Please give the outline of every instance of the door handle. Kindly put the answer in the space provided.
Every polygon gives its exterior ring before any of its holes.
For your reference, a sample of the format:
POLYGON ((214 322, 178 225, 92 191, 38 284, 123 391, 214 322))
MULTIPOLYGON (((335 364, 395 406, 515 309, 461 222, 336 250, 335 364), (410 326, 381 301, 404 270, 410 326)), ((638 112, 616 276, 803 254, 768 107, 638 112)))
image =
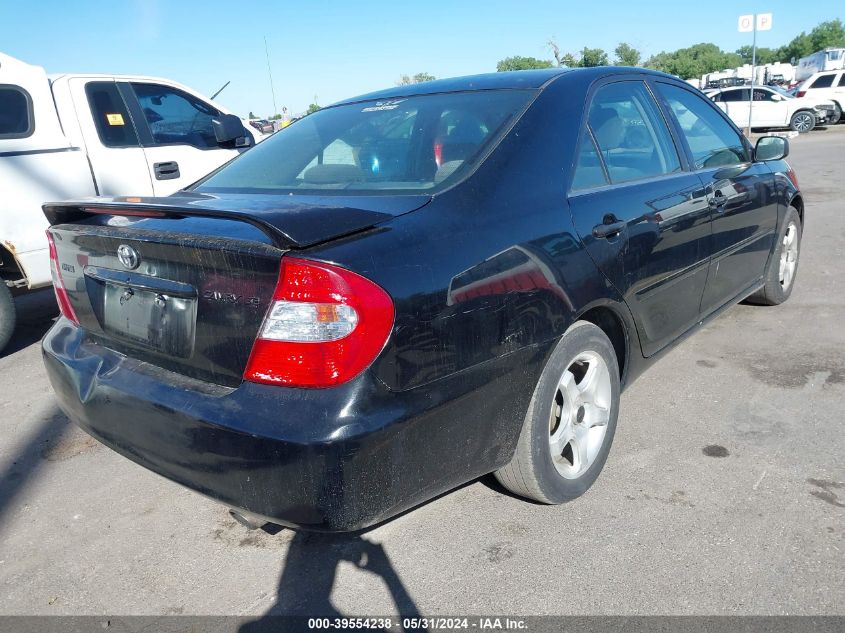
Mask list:
POLYGON ((164 162, 154 163, 154 172, 156 180, 167 180, 179 178, 180 174, 178 163, 174 161, 164 162))
POLYGON ((719 211, 723 211, 728 201, 728 197, 720 193, 712 195, 708 200, 708 205, 712 210, 719 211))
POLYGON ((605 223, 597 225, 592 229, 593 236, 597 238, 608 238, 619 234, 626 226, 626 222, 622 221, 616 221, 618 222, 605 223))

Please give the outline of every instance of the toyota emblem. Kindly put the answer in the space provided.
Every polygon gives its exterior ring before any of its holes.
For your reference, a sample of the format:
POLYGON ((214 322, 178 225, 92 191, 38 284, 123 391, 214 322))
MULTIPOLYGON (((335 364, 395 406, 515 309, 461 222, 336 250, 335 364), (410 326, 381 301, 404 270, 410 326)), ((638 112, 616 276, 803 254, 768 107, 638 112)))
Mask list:
POLYGON ((131 270, 137 268, 140 262, 140 258, 136 250, 130 246, 122 243, 117 250, 117 257, 121 264, 126 268, 131 270))

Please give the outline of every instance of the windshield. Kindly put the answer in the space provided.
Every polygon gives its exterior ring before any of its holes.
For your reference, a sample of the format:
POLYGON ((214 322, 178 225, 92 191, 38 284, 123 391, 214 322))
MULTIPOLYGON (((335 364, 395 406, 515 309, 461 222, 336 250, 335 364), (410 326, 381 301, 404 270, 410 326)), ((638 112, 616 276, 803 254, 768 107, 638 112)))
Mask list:
POLYGON ((201 192, 310 193, 340 190, 344 193, 416 193, 437 191, 458 180, 478 162, 497 137, 522 111, 535 92, 520 90, 501 90, 440 94, 362 102, 323 109, 302 119, 253 148, 198 184, 194 189, 201 192))

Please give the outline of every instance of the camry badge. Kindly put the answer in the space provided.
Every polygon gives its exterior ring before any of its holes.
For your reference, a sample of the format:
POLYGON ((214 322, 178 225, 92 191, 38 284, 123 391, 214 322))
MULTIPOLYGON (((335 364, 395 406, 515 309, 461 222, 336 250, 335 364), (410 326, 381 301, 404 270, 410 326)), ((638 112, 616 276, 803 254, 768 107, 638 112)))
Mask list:
POLYGON ((126 268, 131 270, 137 268, 140 262, 139 256, 136 250, 130 246, 122 243, 117 250, 117 257, 121 264, 126 268))

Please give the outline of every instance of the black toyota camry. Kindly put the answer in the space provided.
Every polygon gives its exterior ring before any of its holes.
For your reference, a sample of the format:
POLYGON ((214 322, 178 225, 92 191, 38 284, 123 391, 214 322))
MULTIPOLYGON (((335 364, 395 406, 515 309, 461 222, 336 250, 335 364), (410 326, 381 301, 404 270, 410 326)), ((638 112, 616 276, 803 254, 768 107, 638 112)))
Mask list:
POLYGON ((46 204, 55 287, 62 315, 43 341, 44 360, 60 406, 83 429, 127 458, 251 517, 309 529, 346 531, 375 524, 480 475, 492 472, 513 493, 545 503, 561 503, 583 494, 595 481, 607 458, 617 424, 620 391, 684 336, 739 300, 772 305, 788 299, 796 274, 805 209, 784 138, 762 137, 754 147, 705 95, 671 76, 639 69, 595 68, 501 73, 403 86, 345 101, 305 117, 187 189, 170 197, 105 199, 46 204))

